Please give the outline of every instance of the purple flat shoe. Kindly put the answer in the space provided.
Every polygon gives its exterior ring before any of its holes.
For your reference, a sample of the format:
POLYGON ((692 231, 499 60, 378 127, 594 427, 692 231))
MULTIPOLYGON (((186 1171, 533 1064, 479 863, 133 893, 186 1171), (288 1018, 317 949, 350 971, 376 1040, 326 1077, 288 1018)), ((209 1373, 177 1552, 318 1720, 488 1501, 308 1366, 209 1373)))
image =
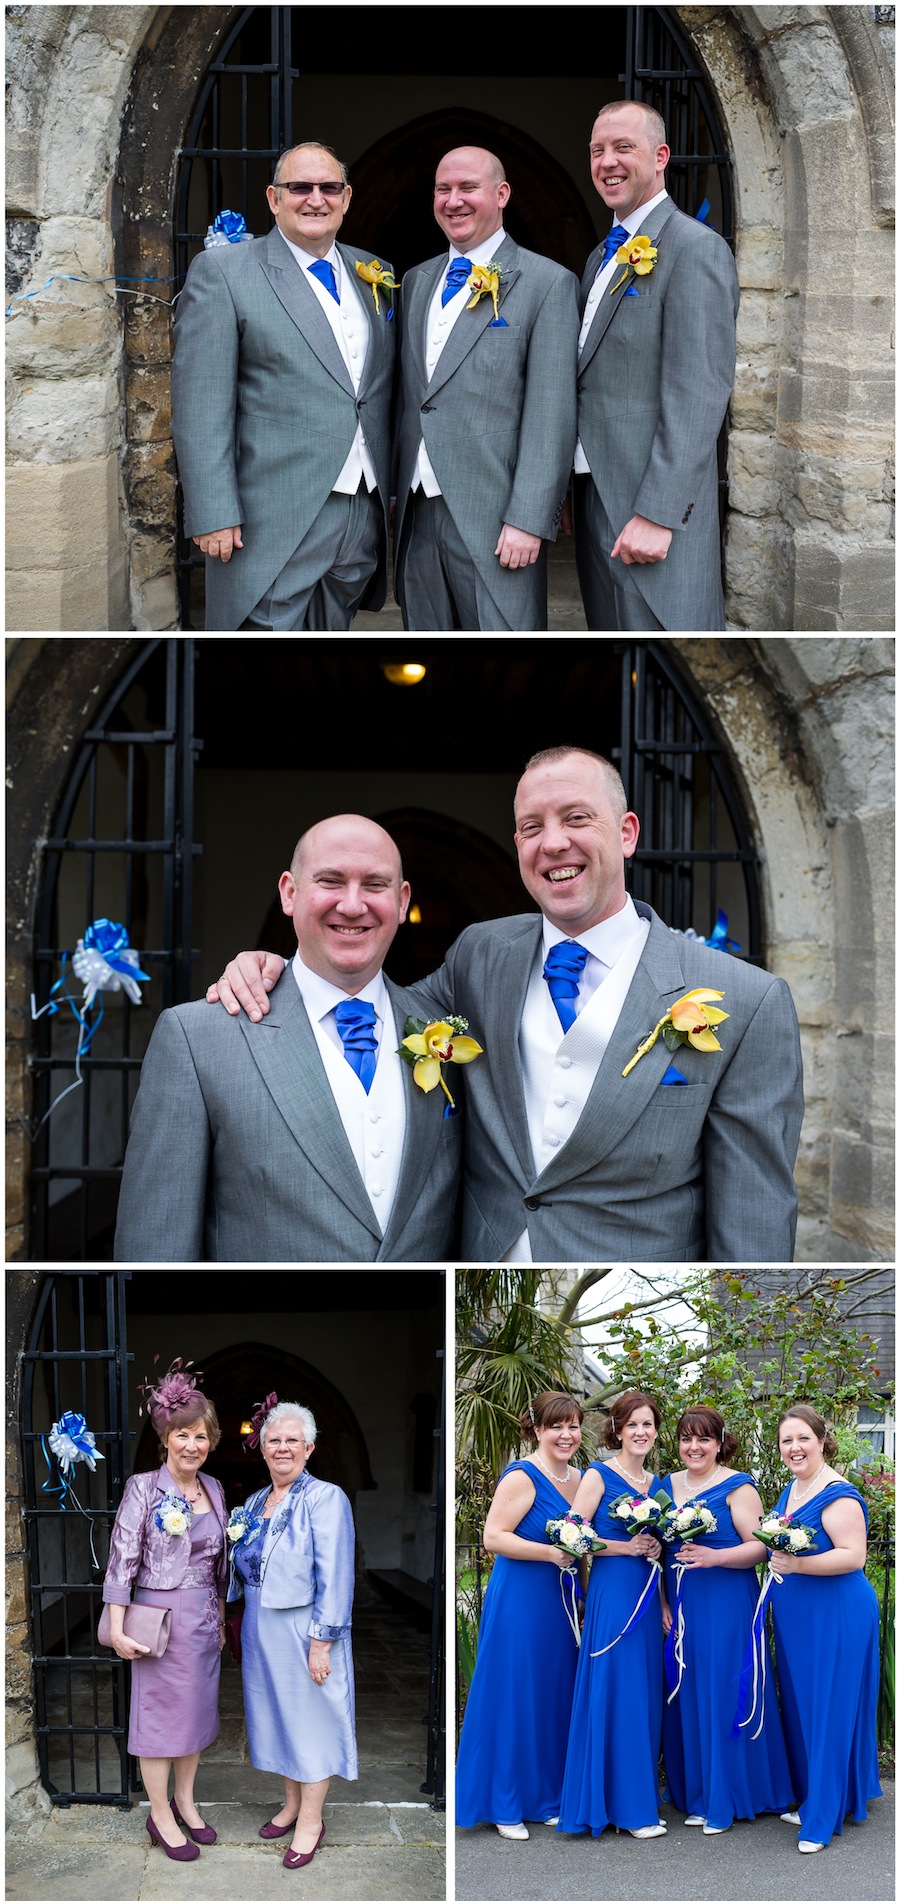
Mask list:
POLYGON ((181 1815, 173 1798, 169 1803, 177 1823, 186 1830, 194 1842, 205 1846, 214 1844, 218 1840, 216 1831, 209 1825, 205 1825, 199 1829, 192 1828, 181 1815))
POLYGON ((284 1826, 279 1826, 270 1821, 257 1832, 262 1839, 269 1840, 283 1837, 291 1833, 296 1825, 296 1817, 293 1821, 284 1826))
POLYGON ((325 1836, 325 1825, 323 1821, 319 1836, 312 1850, 307 1853, 296 1854, 291 1850, 286 1851, 283 1860, 283 1865, 287 1868, 299 1868, 308 1865, 313 1859, 325 1836))
POLYGON ((200 1850, 193 1842, 188 1842, 178 1847, 168 1845, 149 1816, 146 1821, 146 1828, 152 1842, 163 1847, 166 1854, 172 1860, 184 1862, 192 1861, 199 1858, 200 1850))

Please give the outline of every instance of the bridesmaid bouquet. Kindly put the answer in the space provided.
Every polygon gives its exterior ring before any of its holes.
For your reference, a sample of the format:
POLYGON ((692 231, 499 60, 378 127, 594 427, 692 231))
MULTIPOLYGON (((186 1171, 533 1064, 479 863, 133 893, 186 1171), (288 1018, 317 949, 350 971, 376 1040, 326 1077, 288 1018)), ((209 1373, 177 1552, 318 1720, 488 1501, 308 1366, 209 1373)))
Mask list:
POLYGON ((232 1510, 226 1528, 226 1534, 230 1547, 235 1548, 240 1544, 248 1544, 257 1537, 262 1527, 262 1520, 253 1517, 243 1505, 232 1510))
POLYGON ((660 1528, 667 1542, 685 1542, 713 1531, 717 1528, 717 1518, 701 1499, 672 1507, 660 1528))
POLYGON ((183 1536, 188 1530, 193 1512, 188 1501, 174 1489, 167 1492, 155 1514, 155 1522, 159 1530, 163 1531, 172 1536, 183 1536))
POLYGON ((561 1517, 546 1521, 545 1529, 551 1542, 565 1551, 575 1561, 606 1549, 605 1544, 580 1514, 569 1513, 561 1517))
POLYGON ((793 1519, 791 1515, 771 1512, 762 1521, 755 1535, 769 1550, 784 1552, 795 1555, 804 1555, 816 1549, 816 1539, 809 1528, 793 1519))
POLYGON ((642 1532, 661 1533, 661 1527, 670 1510, 671 1502, 664 1493, 652 1495, 623 1496, 608 1508, 608 1516, 627 1531, 628 1535, 632 1537, 642 1532))

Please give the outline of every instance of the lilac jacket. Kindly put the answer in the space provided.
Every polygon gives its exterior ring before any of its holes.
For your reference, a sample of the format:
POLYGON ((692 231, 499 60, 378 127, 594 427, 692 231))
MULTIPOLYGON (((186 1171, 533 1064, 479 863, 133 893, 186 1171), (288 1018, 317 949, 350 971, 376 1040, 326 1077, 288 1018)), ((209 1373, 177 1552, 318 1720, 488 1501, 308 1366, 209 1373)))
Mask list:
MULTIPOLYGON (((268 1536, 259 1561, 260 1605, 267 1609, 310 1609, 309 1636, 330 1642, 350 1634, 354 1585, 354 1528, 350 1502, 343 1490, 304 1471, 292 1485, 289 1499, 268 1536)), ((246 1500, 246 1510, 254 1517, 260 1513, 272 1487, 267 1485, 246 1500)), ((243 1594, 243 1581, 235 1570, 229 1595, 232 1601, 243 1594)))
MULTIPOLYGON (((102 1594, 104 1603, 129 1605, 134 1585, 165 1592, 179 1587, 189 1566, 191 1546, 189 1533, 177 1537, 158 1529, 154 1515, 166 1492, 181 1489, 165 1464, 158 1473, 135 1474, 127 1481, 111 1534, 109 1558, 102 1594)), ((224 1531, 227 1517, 223 1488, 217 1480, 204 1474, 202 1482, 224 1531)), ((227 1577, 227 1539, 224 1539, 216 1576, 217 1594, 224 1597, 227 1577)))

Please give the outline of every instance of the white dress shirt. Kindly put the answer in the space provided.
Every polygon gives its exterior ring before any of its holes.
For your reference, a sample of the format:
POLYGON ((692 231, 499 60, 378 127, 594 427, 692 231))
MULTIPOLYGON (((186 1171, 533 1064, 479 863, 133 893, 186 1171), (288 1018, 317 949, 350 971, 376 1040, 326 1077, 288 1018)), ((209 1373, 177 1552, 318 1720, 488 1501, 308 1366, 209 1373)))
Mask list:
POLYGON ((371 1002, 376 1012, 374 1032, 378 1046, 375 1075, 368 1093, 346 1057, 334 1013, 337 1003, 348 1000, 346 993, 305 966, 297 952, 291 966, 311 1025, 341 1120, 362 1180, 384 1235, 397 1191, 406 1126, 406 1067, 396 1055, 396 1024, 383 974, 379 972, 353 1000, 371 1002))
MULTIPOLYGON (((426 322, 425 349, 426 373, 430 381, 450 333, 470 300, 464 286, 443 306, 442 301, 447 269, 456 258, 466 257, 472 266, 491 262, 505 235, 502 225, 488 240, 463 251, 454 245, 450 246, 446 264, 430 303, 426 322)), ((434 497, 442 493, 422 439, 420 443, 411 485, 413 491, 421 488, 426 497, 434 497)))
MULTIPOLYGON (((359 292, 334 243, 323 260, 333 267, 340 302, 336 301, 312 270, 312 265, 320 261, 289 240, 282 230, 281 235, 303 272, 329 323, 357 393, 365 366, 369 342, 369 323, 359 292)), ((358 424, 356 434, 345 462, 333 486, 334 493, 356 494, 363 478, 370 493, 377 489, 377 479, 372 458, 366 444, 362 426, 358 424)))
MULTIPOLYGON (((573 939, 544 918, 541 944, 531 974, 520 1025, 519 1050, 530 1139, 536 1176, 544 1169, 572 1135, 588 1099, 602 1059, 619 1017, 649 933, 649 920, 639 918, 630 895, 620 911, 573 939), (550 948, 561 941, 577 941, 589 950, 574 1003, 577 1020, 564 1035, 543 969, 550 948)), ((507 1263, 532 1260, 527 1227, 503 1258, 507 1263)))
MULTIPOLYGON (((611 288, 616 276, 621 274, 623 266, 616 262, 615 254, 597 273, 587 299, 578 342, 578 355, 580 359, 591 326, 603 296, 611 288)), ((668 193, 664 190, 636 210, 613 222, 621 224, 630 236, 638 235, 642 230, 648 214, 667 199, 668 193)), ((590 467, 580 437, 575 448, 574 473, 590 473, 590 467)))

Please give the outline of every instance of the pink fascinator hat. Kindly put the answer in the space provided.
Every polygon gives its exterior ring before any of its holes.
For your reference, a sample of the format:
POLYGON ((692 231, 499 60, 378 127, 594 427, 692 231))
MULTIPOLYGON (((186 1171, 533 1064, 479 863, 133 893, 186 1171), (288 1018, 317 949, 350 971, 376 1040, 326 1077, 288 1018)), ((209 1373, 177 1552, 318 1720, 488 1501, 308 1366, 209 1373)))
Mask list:
MULTIPOLYGON (((177 1421, 185 1423, 202 1417, 207 1408, 207 1402, 198 1385, 204 1375, 199 1371, 191 1373, 193 1361, 184 1362, 180 1355, 171 1364, 167 1372, 154 1382, 145 1380, 139 1387, 153 1427, 161 1436, 177 1421)), ((153 1365, 159 1361, 156 1354, 153 1365)), ((141 1405, 138 1416, 144 1412, 141 1405)))

